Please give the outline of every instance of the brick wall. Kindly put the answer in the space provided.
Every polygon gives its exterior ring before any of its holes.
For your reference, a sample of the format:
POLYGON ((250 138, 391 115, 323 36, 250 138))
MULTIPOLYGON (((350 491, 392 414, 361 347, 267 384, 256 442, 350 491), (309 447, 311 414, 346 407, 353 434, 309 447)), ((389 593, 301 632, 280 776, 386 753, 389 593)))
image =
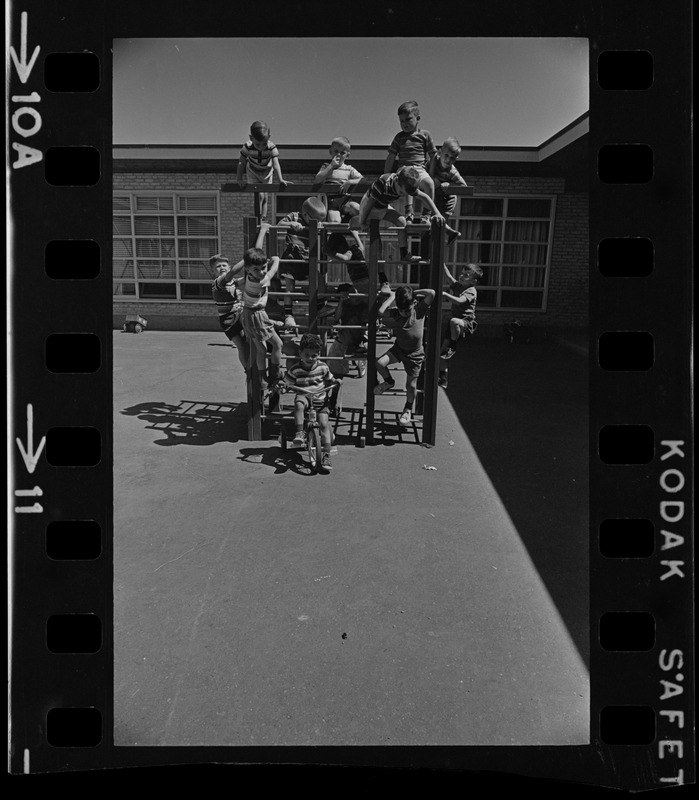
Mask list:
MULTIPOLYGON (((502 177, 469 176, 462 165, 464 178, 481 193, 556 194, 556 209, 546 312, 478 309, 479 333, 491 327, 499 331, 503 323, 519 319, 527 325, 555 328, 586 328, 588 323, 589 251, 588 193, 566 193, 564 178, 502 177)), ((160 302, 115 300, 113 319, 115 327, 121 327, 125 314, 138 313, 148 320, 148 329, 219 330, 214 308, 207 303, 182 301, 160 302)), ((235 171, 228 173, 116 173, 113 177, 114 190, 218 191, 223 183, 235 183, 235 171)), ((244 250, 243 217, 253 215, 253 196, 246 194, 221 192, 220 197, 221 251, 232 260, 240 258, 244 250)), ((287 181, 309 183, 309 175, 285 174, 287 181)), ((366 174, 368 180, 377 176, 366 174)))

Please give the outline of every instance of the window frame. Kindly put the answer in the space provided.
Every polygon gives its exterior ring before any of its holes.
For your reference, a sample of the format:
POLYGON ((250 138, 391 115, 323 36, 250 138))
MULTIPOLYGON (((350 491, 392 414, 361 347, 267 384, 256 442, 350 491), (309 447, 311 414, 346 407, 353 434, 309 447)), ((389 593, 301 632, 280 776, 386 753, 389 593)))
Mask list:
MULTIPOLYGON (((462 201, 468 198, 460 198, 457 208, 458 214, 454 216, 457 226, 464 220, 499 222, 501 227, 498 239, 486 240, 499 247, 498 260, 491 264, 486 265, 497 278, 496 282, 489 284, 479 284, 479 291, 495 291, 495 305, 481 305, 481 311, 504 313, 528 313, 541 314, 546 313, 547 309, 556 213, 557 194, 515 193, 497 192, 499 193, 475 193, 467 199, 503 200, 502 214, 498 216, 481 215, 465 216, 460 215, 462 201), (520 242, 506 239, 507 224, 512 222, 547 222, 549 226, 547 240, 540 242, 520 242), (546 246, 546 264, 520 265, 504 262, 505 248, 509 245, 524 244, 528 246, 546 246), (503 268, 515 269, 533 267, 544 271, 543 285, 539 287, 523 287, 503 286, 502 279, 503 268), (549 217, 534 217, 508 216, 509 200, 550 200, 549 217), (540 307, 512 306, 502 306, 502 290, 535 293, 541 293, 541 303, 540 307)), ((459 244, 474 244, 478 241, 459 238, 450 246, 446 264, 455 276, 466 261, 456 259, 459 244)))
POLYGON ((114 189, 113 193, 112 214, 112 224, 118 218, 129 220, 129 233, 123 235, 112 232, 112 241, 119 239, 129 240, 131 248, 132 276, 117 278, 114 273, 114 254, 112 246, 112 298, 113 302, 202 303, 211 303, 211 297, 192 298, 182 297, 182 285, 203 285, 208 282, 200 279, 180 277, 180 262, 197 260, 180 256, 180 240, 199 239, 216 241, 215 253, 221 252, 221 190, 158 190, 150 189, 138 190, 130 189, 118 190, 114 189), (135 220, 140 216, 168 217, 173 220, 174 229, 172 236, 147 236, 137 235, 135 220), (204 216, 216 218, 216 234, 212 236, 199 236, 179 233, 177 220, 181 217, 195 217, 204 216), (150 238, 158 241, 174 238, 173 254, 170 260, 162 257, 157 259, 139 258, 136 247, 137 241, 150 238), (140 278, 138 274, 138 261, 157 260, 161 261, 174 260, 175 277, 164 277, 147 279, 140 278), (214 199, 216 209, 208 212, 200 211, 180 211, 180 198, 205 197, 214 199), (175 284, 175 297, 143 297, 140 284, 157 284, 170 285, 175 284), (172 209, 163 210, 159 209, 137 210, 136 205, 137 198, 168 197, 172 198, 172 209), (114 290, 117 283, 134 287, 134 294, 116 294, 114 290), (116 209, 115 202, 117 198, 128 198, 129 209, 116 209))

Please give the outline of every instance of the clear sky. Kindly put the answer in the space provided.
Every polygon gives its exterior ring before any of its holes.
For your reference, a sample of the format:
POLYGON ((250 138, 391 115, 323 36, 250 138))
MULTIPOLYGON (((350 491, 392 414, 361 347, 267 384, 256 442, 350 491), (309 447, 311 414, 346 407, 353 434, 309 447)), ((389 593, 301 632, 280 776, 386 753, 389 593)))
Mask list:
POLYGON ((417 99, 421 110, 420 126, 430 131, 438 145, 446 136, 455 136, 463 146, 537 146, 589 109, 588 40, 581 38, 335 38, 119 39, 114 41, 114 144, 240 144, 247 137, 251 123, 259 119, 268 121, 275 144, 327 144, 336 134, 348 137, 353 145, 387 145, 399 130, 396 108, 405 100, 417 99))

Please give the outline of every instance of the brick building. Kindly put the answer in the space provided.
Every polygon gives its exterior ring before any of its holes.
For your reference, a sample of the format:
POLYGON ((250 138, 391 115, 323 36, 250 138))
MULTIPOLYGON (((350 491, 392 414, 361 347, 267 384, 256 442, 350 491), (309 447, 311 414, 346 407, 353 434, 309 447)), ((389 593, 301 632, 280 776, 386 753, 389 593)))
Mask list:
MULTIPOLYGON (((455 221, 462 235, 448 250, 448 262, 454 273, 464 261, 474 261, 485 269, 478 296, 479 333, 517 319, 528 325, 557 329, 586 329, 588 322, 589 237, 588 142, 589 119, 586 113, 538 147, 463 147, 457 167, 475 193, 458 201, 455 221)), ((152 329, 213 330, 219 329, 211 298, 208 256, 221 251, 235 261, 244 253, 243 218, 253 214, 253 194, 221 192, 221 185, 235 182, 239 146, 115 145, 113 152, 113 236, 114 326, 120 327, 126 314, 140 313, 152 329)), ((327 146, 279 146, 284 177, 291 182, 309 184, 328 155, 327 146)), ((349 161, 370 181, 382 173, 387 146, 353 146, 349 161)), ((284 193, 271 197, 272 220, 298 209, 308 193, 294 193, 292 184, 284 193)), ((388 274, 392 282, 413 281, 414 274, 388 274)), ((330 284, 342 276, 329 274, 330 284)))

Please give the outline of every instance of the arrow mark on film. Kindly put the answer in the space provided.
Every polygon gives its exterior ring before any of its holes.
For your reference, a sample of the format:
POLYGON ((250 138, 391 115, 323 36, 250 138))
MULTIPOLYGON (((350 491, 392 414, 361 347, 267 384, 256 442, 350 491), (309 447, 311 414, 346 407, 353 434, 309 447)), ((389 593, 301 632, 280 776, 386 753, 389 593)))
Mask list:
POLYGON ((15 438, 27 469, 30 474, 34 472, 39 458, 46 442, 46 436, 42 437, 36 451, 34 451, 33 438, 33 408, 31 404, 27 404, 27 447, 25 448, 23 443, 19 437, 15 438))
POLYGON ((20 80, 23 84, 26 83, 32 70, 41 48, 37 45, 29 62, 27 62, 27 20, 28 16, 27 12, 21 12, 21 18, 20 41, 20 56, 18 60, 16 51, 12 45, 10 48, 10 54, 15 65, 20 80))

